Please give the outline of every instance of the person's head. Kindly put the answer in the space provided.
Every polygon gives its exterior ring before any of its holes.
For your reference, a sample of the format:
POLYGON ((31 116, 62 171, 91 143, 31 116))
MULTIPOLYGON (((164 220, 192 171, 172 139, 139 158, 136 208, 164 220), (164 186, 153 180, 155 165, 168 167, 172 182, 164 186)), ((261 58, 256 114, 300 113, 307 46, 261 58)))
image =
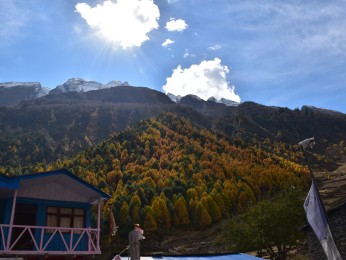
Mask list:
POLYGON ((134 228, 140 228, 140 225, 138 224, 134 224, 134 228))
POLYGON ((144 231, 143 230, 140 226, 139 224, 134 224, 134 229, 141 233, 142 235, 144 231))

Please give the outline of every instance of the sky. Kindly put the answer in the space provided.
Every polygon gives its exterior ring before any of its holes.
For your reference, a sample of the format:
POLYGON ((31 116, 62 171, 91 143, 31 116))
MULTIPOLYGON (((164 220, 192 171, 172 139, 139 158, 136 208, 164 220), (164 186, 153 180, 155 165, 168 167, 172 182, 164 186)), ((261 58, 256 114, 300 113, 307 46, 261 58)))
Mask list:
POLYGON ((263 105, 285 107, 293 109, 307 105, 334 110, 346 113, 346 1, 320 0, 303 1, 291 0, 105 0, 0 0, 0 82, 39 82, 45 87, 54 88, 72 78, 81 78, 106 84, 113 80, 127 81, 131 86, 142 86, 177 95, 195 94, 206 100, 210 97, 225 98, 239 102, 252 101, 263 105))

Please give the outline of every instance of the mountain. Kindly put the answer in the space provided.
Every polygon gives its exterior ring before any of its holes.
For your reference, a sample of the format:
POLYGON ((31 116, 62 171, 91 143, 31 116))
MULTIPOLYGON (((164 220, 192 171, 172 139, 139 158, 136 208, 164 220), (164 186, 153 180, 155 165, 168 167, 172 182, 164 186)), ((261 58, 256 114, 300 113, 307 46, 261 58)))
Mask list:
POLYGON ((40 82, 12 82, 0 83, 0 107, 5 106, 16 105, 23 101, 35 100, 36 99, 48 95, 48 94, 53 95, 70 92, 86 92, 96 90, 104 89, 121 86, 129 86, 128 82, 115 81, 117 80, 111 81, 106 84, 99 83, 94 81, 89 81, 79 78, 71 78, 66 82, 62 84, 51 90, 47 88, 41 86, 40 82))
POLYGON ((48 94, 49 90, 46 88, 42 87, 40 83, 36 82, 8 82, 4 83, 0 83, 0 107, 2 106, 15 105, 19 103, 24 100, 29 100, 36 99, 47 94, 48 94))
POLYGON ((98 90, 80 91, 68 91, 57 94, 51 93, 52 91, 47 95, 39 99, 24 102, 21 104, 26 106, 30 105, 39 105, 62 104, 108 104, 127 103, 136 104, 174 104, 166 95, 161 92, 152 90, 148 88, 142 87, 133 87, 120 85, 122 86, 107 88, 103 88, 98 90))
POLYGON ((155 117, 165 112, 171 112, 188 119, 194 124, 205 129, 222 132, 231 139, 246 145, 256 141, 270 140, 295 145, 301 140, 314 136, 319 144, 316 149, 318 153, 329 157, 330 167, 337 161, 345 157, 342 145, 342 141, 346 139, 346 115, 341 113, 308 107, 292 110, 286 108, 265 106, 251 102, 245 102, 235 106, 229 106, 209 100, 205 101, 195 96, 191 95, 180 98, 178 103, 173 102, 169 97, 161 92, 142 87, 119 86, 84 92, 71 91, 58 94, 49 94, 32 100, 24 101, 15 106, 0 107, 0 161, 0 165, 11 166, 19 165, 23 166, 42 161, 51 162, 59 158, 71 155, 85 148, 98 143, 112 133, 121 131, 133 125, 142 120, 155 117))
POLYGON ((49 94, 38 99, 24 101, 16 106, 0 107, 0 147, 5 148, 0 150, 0 164, 9 166, 20 165, 24 166, 43 161, 50 162, 62 157, 69 156, 84 148, 96 144, 114 132, 120 131, 142 120, 157 116, 163 112, 175 112, 181 115, 190 115, 198 125, 202 122, 201 116, 195 111, 188 108, 179 107, 161 92, 142 87, 119 86, 110 88, 85 92, 67 92, 59 94, 49 94))
MULTIPOLYGON (((95 81, 91 81, 85 80, 81 78, 71 78, 64 83, 58 86, 51 90, 47 88, 42 87, 40 83, 33 82, 16 82, 0 83, 0 94, 2 94, 0 97, 0 106, 6 106, 19 104, 22 101, 34 100, 38 98, 49 94, 54 95, 65 93, 73 92, 82 93, 96 90, 109 89, 109 88, 129 86, 128 82, 123 82, 115 80, 111 81, 106 84, 100 83, 95 81)), ((208 99, 208 103, 209 102, 225 104, 227 106, 236 106, 240 103, 223 98, 218 100, 212 97, 208 99)), ((179 104, 183 97, 174 95, 168 92, 167 96, 174 102, 179 104)), ((185 96, 185 100, 193 97, 193 98, 201 100, 198 96, 190 95, 185 96)))
POLYGON ((297 143, 300 139, 304 139, 309 137, 315 136, 322 146, 339 142, 345 138, 343 131, 339 131, 346 127, 346 115, 338 112, 329 111, 327 114, 325 111, 318 110, 305 106, 301 110, 297 109, 293 110, 281 107, 271 107, 258 104, 251 102, 244 102, 238 106, 235 113, 226 116, 222 122, 217 122, 215 127, 230 134, 235 131, 241 137, 245 139, 249 132, 254 136, 278 140, 283 142, 292 144, 297 143))
MULTIPOLYGON (((174 102, 178 104, 180 103, 183 98, 189 98, 190 100, 194 99, 198 100, 202 100, 201 98, 195 95, 187 95, 183 97, 179 95, 177 96, 171 93, 167 93, 167 96, 174 102)), ((238 102, 222 98, 219 100, 213 97, 211 97, 206 101, 208 102, 219 103, 223 104, 227 106, 238 106, 239 104, 238 102)))
POLYGON ((119 81, 110 81, 109 83, 105 84, 100 83, 93 81, 89 81, 79 78, 72 78, 63 84, 58 86, 49 92, 49 94, 58 94, 68 92, 88 92, 88 91, 104 89, 113 87, 122 86, 128 86, 128 83, 126 82, 123 83, 119 81))
MULTIPOLYGON (((141 223, 145 231, 147 239, 141 246, 144 252, 162 251, 166 254, 174 251, 187 253, 221 253, 229 249, 227 230, 212 233, 212 237, 201 236, 209 243, 203 247, 200 239, 193 240, 192 234, 219 225, 230 217, 243 212, 258 200, 286 187, 306 187, 308 171, 297 162, 298 152, 286 145, 277 143, 273 150, 264 150, 256 143, 243 147, 230 141, 225 135, 197 126, 189 120, 170 113, 164 113, 159 116, 147 120, 143 120, 121 132, 114 133, 98 144, 82 151, 75 156, 45 166, 49 169, 55 169, 63 166, 112 195, 107 205, 111 205, 119 228, 117 236, 121 241, 114 245, 118 251, 122 250, 132 223, 141 223), (169 239, 173 237, 177 238, 184 230, 190 237, 180 235, 180 242, 169 239)), ((41 170, 39 165, 36 169, 41 170)))
MULTIPOLYGON (((178 248, 180 252, 197 253, 220 252, 227 249, 227 228, 222 228, 221 223, 229 224, 228 218, 244 211, 263 197, 270 196, 287 187, 308 187, 309 178, 305 162, 297 144, 301 140, 314 136, 316 141, 315 149, 307 151, 315 170, 329 172, 346 163, 346 115, 335 111, 306 106, 293 110, 282 107, 271 107, 251 102, 244 102, 233 107, 217 102, 212 98, 206 101, 192 95, 180 97, 174 103, 169 96, 148 88, 122 85, 86 91, 74 91, 71 84, 67 91, 47 94, 38 98, 24 100, 16 105, 0 107, 0 173, 20 174, 66 167, 85 180, 112 195, 110 202, 119 227, 119 236, 118 252, 126 246, 129 223, 139 222, 145 226, 147 252, 159 251, 172 252, 178 248), (176 237, 183 233, 205 238, 205 231, 210 228, 214 230, 203 251, 200 244, 191 243, 191 237, 176 237)), ((96 88, 100 85, 88 82, 96 88)), ((333 175, 342 178, 339 172, 333 175)), ((107 227, 107 221, 101 225, 107 227)))
POLYGON ((224 115, 230 114, 234 107, 229 107, 224 104, 210 100, 206 101, 194 95, 187 95, 185 96, 180 98, 178 102, 177 103, 179 106, 192 108, 205 116, 209 116, 214 118, 219 117, 226 116, 224 115))
POLYGON ((238 106, 239 104, 238 102, 230 100, 225 98, 221 98, 218 102, 217 100, 216 102, 224 104, 228 106, 238 106))

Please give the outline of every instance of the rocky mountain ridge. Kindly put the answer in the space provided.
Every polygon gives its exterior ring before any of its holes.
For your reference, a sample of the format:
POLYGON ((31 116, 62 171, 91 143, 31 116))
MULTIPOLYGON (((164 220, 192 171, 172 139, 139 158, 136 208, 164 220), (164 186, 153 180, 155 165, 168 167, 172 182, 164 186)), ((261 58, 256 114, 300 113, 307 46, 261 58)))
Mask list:
MULTIPOLYGON (((177 95, 177 96, 171 93, 167 93, 167 96, 174 102, 180 104, 182 99, 186 99, 195 100, 195 102, 204 101, 204 100, 199 97, 200 96, 190 94, 190 95, 183 96, 177 95)), ((207 100, 205 101, 210 102, 211 102, 223 104, 227 106, 237 106, 241 103, 224 98, 222 98, 219 100, 213 97, 211 97, 207 100)))
POLYGON ((38 82, 7 82, 3 83, 0 83, 0 106, 5 106, 14 105, 19 103, 23 101, 35 99, 39 98, 48 94, 50 89, 40 86, 42 85, 38 82))
POLYGON ((342 147, 339 149, 337 145, 346 138, 346 115, 335 111, 314 108, 306 106, 301 109, 292 110, 280 107, 270 107, 250 102, 245 102, 235 106, 229 106, 211 101, 205 101, 194 96, 189 95, 180 99, 178 103, 173 102, 168 96, 161 92, 142 87, 119 86, 104 89, 81 92, 70 91, 58 94, 51 94, 30 100, 24 101, 17 105, 0 107, 0 165, 25 165, 45 160, 49 162, 74 153, 99 142, 114 132, 118 132, 143 120, 152 118, 164 113, 169 112, 188 119, 199 127, 215 131, 220 131, 236 142, 248 144, 256 140, 270 140, 295 145, 301 140, 314 136, 319 143, 319 153, 327 153, 334 158, 344 158, 342 147))
POLYGON ((106 84, 104 84, 94 81, 90 81, 79 78, 71 78, 66 82, 61 85, 58 86, 50 91, 49 94, 58 94, 68 92, 86 92, 94 90, 106 89, 108 88, 122 86, 129 86, 128 82, 115 81, 111 81, 106 84))
MULTIPOLYGON (((23 101, 34 100, 47 95, 53 95, 71 92, 75 92, 79 93, 112 88, 119 87, 130 86, 127 81, 123 82, 116 80, 111 81, 106 84, 101 83, 94 81, 85 80, 81 78, 71 78, 64 83, 50 90, 41 86, 40 82, 12 82, 0 83, 0 106, 16 105, 23 101)), ((181 99, 186 98, 199 100, 203 100, 197 96, 193 95, 188 95, 184 97, 180 96, 176 96, 170 93, 166 94, 172 101, 176 103, 180 103, 181 99)), ((239 105, 239 103, 223 98, 217 101, 214 97, 210 97, 207 101, 223 104, 227 106, 235 106, 239 105)))

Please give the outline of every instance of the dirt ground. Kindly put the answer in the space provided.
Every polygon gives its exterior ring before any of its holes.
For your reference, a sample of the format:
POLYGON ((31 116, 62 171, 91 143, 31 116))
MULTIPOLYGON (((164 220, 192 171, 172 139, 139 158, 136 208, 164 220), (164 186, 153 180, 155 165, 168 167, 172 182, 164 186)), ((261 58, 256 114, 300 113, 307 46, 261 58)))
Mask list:
POLYGON ((314 174, 317 180, 319 190, 324 204, 326 209, 327 210, 344 202, 346 198, 346 164, 342 164, 339 168, 332 172, 319 172, 314 174))

